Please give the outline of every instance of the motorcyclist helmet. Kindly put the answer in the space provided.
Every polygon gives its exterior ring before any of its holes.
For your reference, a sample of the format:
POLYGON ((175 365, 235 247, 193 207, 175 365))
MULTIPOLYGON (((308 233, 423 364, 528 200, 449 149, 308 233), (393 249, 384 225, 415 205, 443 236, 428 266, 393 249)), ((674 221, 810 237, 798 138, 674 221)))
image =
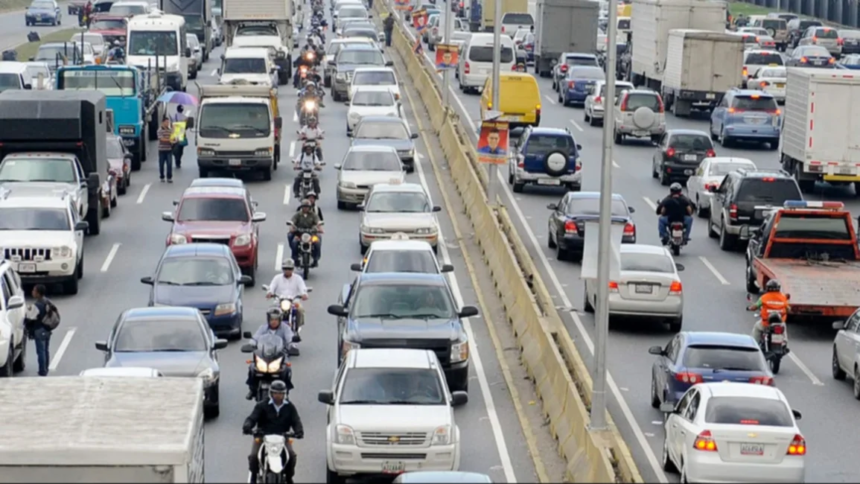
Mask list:
POLYGON ((670 189, 670 193, 675 194, 680 194, 683 190, 681 185, 677 182, 675 182, 671 184, 670 189))
POLYGON ((780 292, 781 290, 781 286, 777 280, 770 279, 767 283, 766 282, 765 288, 767 292, 780 292))
POLYGON ((285 259, 282 263, 281 267, 283 271, 284 270, 293 270, 295 267, 295 262, 291 259, 285 259))
MULTIPOLYGON (((311 208, 311 204, 309 200, 305 199, 301 202, 300 208, 311 208)), ((291 260, 290 262, 292 262, 291 260)))
POLYGON ((303 147, 303 150, 308 154, 312 153, 314 149, 313 145, 309 144, 305 144, 303 147))
POLYGON ((317 124, 317 120, 315 116, 312 116, 308 118, 308 124, 312 126, 314 126, 317 124))
POLYGON ((309 202, 311 197, 313 197, 314 199, 318 196, 317 195, 314 191, 310 191, 305 195, 309 202))
POLYGON ((286 395, 287 393, 287 386, 283 381, 279 380, 274 380, 271 384, 269 388, 270 397, 275 394, 286 395))
POLYGON ((266 314, 267 316, 267 321, 275 321, 275 320, 280 322, 283 318, 283 314, 279 307, 273 307, 268 310, 266 314))
POLYGON ((783 322, 782 317, 779 313, 771 313, 768 318, 768 323, 770 324, 779 323, 783 322))

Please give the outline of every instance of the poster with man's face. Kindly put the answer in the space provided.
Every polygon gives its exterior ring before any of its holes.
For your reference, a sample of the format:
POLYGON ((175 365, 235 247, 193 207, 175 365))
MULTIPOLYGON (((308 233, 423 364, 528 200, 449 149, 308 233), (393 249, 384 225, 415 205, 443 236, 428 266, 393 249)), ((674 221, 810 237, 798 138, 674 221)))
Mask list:
POLYGON ((417 10, 412 13, 412 18, 413 26, 420 34, 427 26, 427 14, 426 10, 420 9, 422 10, 417 10))
POLYGON ((436 58, 435 60, 436 68, 440 70, 445 69, 452 69, 457 67, 459 61, 458 58, 458 46, 445 44, 440 44, 436 46, 436 58))
POLYGON ((404 11, 405 10, 409 10, 409 0, 395 0, 395 9, 398 10, 404 11))
POLYGON ((508 150, 509 126, 508 122, 494 121, 483 121, 481 127, 480 136, 478 140, 477 149, 479 162, 484 163, 505 164, 508 150))

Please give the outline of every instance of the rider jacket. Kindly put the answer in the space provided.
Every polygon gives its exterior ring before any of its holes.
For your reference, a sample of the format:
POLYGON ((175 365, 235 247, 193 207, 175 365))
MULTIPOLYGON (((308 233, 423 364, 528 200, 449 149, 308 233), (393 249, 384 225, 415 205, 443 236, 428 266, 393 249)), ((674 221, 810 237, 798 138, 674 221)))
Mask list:
POLYGON ((306 125, 300 130, 299 135, 300 139, 315 140, 323 138, 323 130, 318 127, 312 128, 308 125, 306 125))
POLYGON ((688 199, 683 194, 676 197, 670 195, 662 200, 656 209, 656 215, 663 215, 662 212, 665 208, 665 215, 670 223, 673 222, 684 222, 684 218, 689 215, 687 208, 692 205, 688 199))
POLYGON ((307 153, 303 150, 296 158, 294 162, 297 165, 304 171, 307 170, 312 170, 316 167, 320 166, 321 162, 315 153, 307 153))
POLYGON ((264 401, 255 405, 254 409, 244 422, 243 429, 247 432, 251 432, 255 426, 265 435, 283 435, 293 430, 297 438, 302 438, 304 433, 302 422, 296 408, 292 403, 285 399, 280 409, 277 409, 272 401, 264 401))
POLYGON ((281 338, 283 340, 285 349, 292 343, 292 336, 285 325, 281 324, 275 329, 271 328, 267 322, 257 330, 252 339, 257 341, 267 334, 271 334, 281 338))
MULTIPOLYGON (((319 206, 314 204, 311 208, 311 212, 316 214, 321 222, 324 221, 323 215, 320 207, 319 206)), ((300 207, 296 209, 298 210, 296 211, 300 211, 302 207, 300 207)))
POLYGON ((780 313, 784 322, 786 318, 789 306, 787 297, 783 294, 779 292, 768 292, 761 296, 757 304, 760 308, 761 312, 760 311, 761 324, 767 327, 769 315, 774 312, 780 313))
POLYGON ((315 213, 311 211, 305 212, 300 211, 292 216, 292 222, 296 229, 311 230, 317 228, 321 221, 315 213))

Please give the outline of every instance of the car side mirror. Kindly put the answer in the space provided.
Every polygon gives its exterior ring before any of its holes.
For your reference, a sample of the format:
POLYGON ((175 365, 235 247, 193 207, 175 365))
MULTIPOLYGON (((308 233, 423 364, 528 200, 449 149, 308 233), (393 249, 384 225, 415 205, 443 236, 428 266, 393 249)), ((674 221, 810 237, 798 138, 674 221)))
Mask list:
POLYGON ((802 413, 797 410, 792 409, 792 413, 796 421, 797 420, 801 420, 802 418, 802 413))
POLYGON ((583 146, 580 144, 576 144, 576 147, 578 151, 579 151, 583 150, 583 146))
POLYGON ((344 306, 340 305, 331 305, 327 308, 327 312, 332 315, 339 316, 345 316, 347 315, 347 311, 345 310, 344 306))
POLYGON ((334 397, 333 392, 329 391, 322 391, 318 393, 318 401, 326 405, 334 405, 334 397))
POLYGON ((75 225, 75 231, 87 231, 89 227, 89 223, 86 221, 78 221, 75 225))
POLYGON ((552 203, 547 205, 547 209, 552 210, 558 210, 558 206, 556 203, 552 203))
POLYGON ((846 321, 843 321, 839 320, 841 321, 836 321, 832 323, 832 325, 833 329, 838 330, 844 329, 846 325, 846 321))
POLYGON ((242 333, 242 337, 246 339, 252 339, 253 337, 252 333, 248 331, 246 331, 242 333))
POLYGON ((671 414, 675 413, 675 405, 669 402, 665 402, 660 405, 660 411, 666 414, 671 414))
POLYGON ((390 67, 394 65, 393 61, 386 61, 385 64, 386 67, 390 67))
POLYGON ((441 212, 441 207, 437 206, 435 206, 432 208, 432 212, 441 212))
POLYGON ((228 345, 228 341, 225 339, 216 339, 213 345, 213 349, 218 350, 226 348, 228 345))
POLYGON ((748 225, 743 225, 745 226, 741 226, 740 230, 739 235, 741 239, 748 239, 750 236, 750 229, 748 225))
POLYGON ((455 407, 465 405, 468 401, 468 393, 461 391, 452 392, 451 399, 451 405, 455 407))
POLYGON ((95 344, 95 348, 100 351, 106 352, 108 351, 108 347, 106 341, 96 341, 95 344))
POLYGON ((418 139, 419 136, 418 133, 412 133, 411 135, 411 139, 418 139))
POLYGON ((635 208, 633 207, 628 207, 629 214, 630 212, 631 214, 636 212, 635 208))
POLYGON ((440 272, 444 273, 453 272, 454 270, 454 266, 450 264, 444 264, 443 266, 442 264, 441 270, 440 272))
POLYGON ((677 263, 675 265, 677 271, 680 272, 684 271, 685 270, 685 266, 683 264, 677 263))
POLYGON ((16 295, 11 297, 7 303, 7 309, 12 310, 10 309, 15 309, 23 307, 25 303, 24 298, 21 296, 16 295))
POLYGON ((257 347, 253 344, 243 344, 240 349, 242 353, 253 353, 257 347))
POLYGON ((473 306, 463 306, 458 314, 459 318, 467 318, 477 316, 480 314, 477 308, 473 306))
POLYGON ((25 90, 30 90, 32 89, 32 85, 29 83, 27 83, 23 85, 23 86, 25 90))
POLYGON ((34 61, 35 59, 35 57, 29 57, 28 61, 29 60, 30 61, 34 61))
POLYGON ((665 353, 663 348, 659 346, 653 346, 649 348, 648 353, 654 355, 659 356, 663 356, 665 353))
POLYGON ((190 48, 186 48, 185 51, 185 57, 190 58, 192 57, 192 51, 190 48))
POLYGON ((192 117, 188 117, 186 120, 186 129, 193 129, 195 125, 195 119, 192 117))
POLYGON ((179 201, 177 200, 175 200, 171 203, 173 203, 173 206, 177 206, 179 205, 179 201))
POLYGON ((154 279, 150 276, 145 276, 147 277, 142 277, 140 280, 141 283, 148 285, 154 285, 154 279))
POLYGON ((341 164, 335 164, 333 165, 335 170, 341 170, 342 166, 341 164))
POLYGON ((280 117, 276 117, 275 120, 275 125, 276 129, 282 129, 283 123, 283 119, 280 117))
POLYGON ((162 215, 162 220, 164 221, 173 222, 175 219, 174 215, 170 212, 163 212, 162 215))
POLYGON ((352 263, 350 267, 351 271, 359 272, 362 271, 362 264, 358 263, 352 263))
POLYGON ((251 284, 253 280, 250 276, 246 275, 244 275, 239 278, 238 284, 245 285, 251 284))
POLYGON ((255 212, 252 217, 252 221, 255 222, 262 222, 266 220, 267 218, 267 214, 263 212, 255 212))

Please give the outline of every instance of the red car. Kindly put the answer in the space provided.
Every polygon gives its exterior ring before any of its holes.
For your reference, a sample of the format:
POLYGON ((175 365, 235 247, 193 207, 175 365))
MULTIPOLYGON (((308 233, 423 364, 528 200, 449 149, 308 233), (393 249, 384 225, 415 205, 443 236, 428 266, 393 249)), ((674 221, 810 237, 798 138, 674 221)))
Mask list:
POLYGON ((266 214, 255 210, 256 203, 252 201, 247 189, 234 186, 205 185, 188 187, 179 201, 173 203, 176 207, 175 212, 164 212, 161 219, 174 223, 165 245, 195 243, 215 243, 229 245, 243 273, 252 279, 250 286, 254 286, 259 250, 259 222, 266 221, 266 214))
POLYGON ((109 172, 113 175, 116 180, 117 191, 119 195, 125 195, 130 184, 131 172, 131 162, 132 156, 124 145, 121 137, 113 134, 108 134, 106 141, 106 148, 109 167, 109 172))
POLYGON ((125 44, 127 35, 127 21, 124 17, 105 15, 95 15, 90 26, 89 32, 94 33, 100 33, 104 37, 108 50, 114 46, 114 42, 119 41, 123 48, 125 44))

